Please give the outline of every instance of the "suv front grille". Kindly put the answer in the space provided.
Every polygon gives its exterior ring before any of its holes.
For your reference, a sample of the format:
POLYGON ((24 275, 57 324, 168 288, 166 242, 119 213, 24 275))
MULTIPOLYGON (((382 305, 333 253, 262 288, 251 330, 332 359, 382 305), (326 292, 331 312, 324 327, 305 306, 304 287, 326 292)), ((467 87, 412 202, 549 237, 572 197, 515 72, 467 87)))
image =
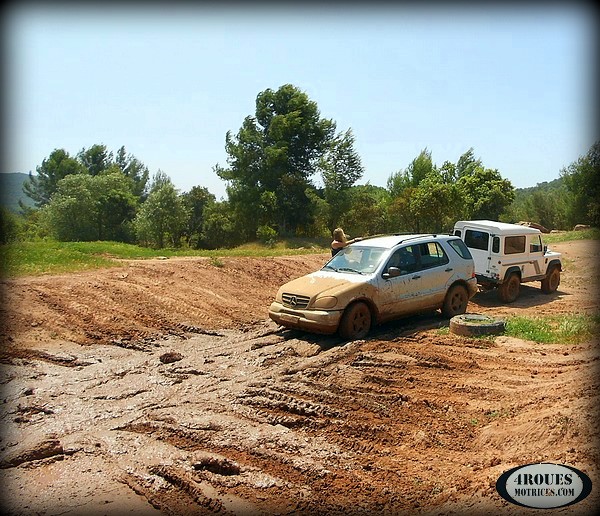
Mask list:
POLYGON ((287 293, 283 293, 282 296, 283 305, 289 308, 296 309, 303 309, 307 307, 311 297, 287 293))

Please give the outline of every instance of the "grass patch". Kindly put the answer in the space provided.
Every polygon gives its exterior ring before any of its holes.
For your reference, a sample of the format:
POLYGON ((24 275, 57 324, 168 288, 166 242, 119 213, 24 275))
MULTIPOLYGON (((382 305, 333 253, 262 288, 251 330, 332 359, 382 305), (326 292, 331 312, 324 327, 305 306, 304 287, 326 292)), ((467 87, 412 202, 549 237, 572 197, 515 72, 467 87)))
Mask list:
POLYGON ((554 233, 547 234, 543 235, 543 239, 545 243, 550 244, 578 240, 596 240, 600 239, 600 228, 591 228, 586 230, 580 231, 569 231, 554 233))
POLYGON ((15 277, 31 275, 56 274, 111 267, 121 265, 119 259, 147 259, 161 257, 197 256, 210 258, 218 267, 219 257, 265 257, 322 253, 329 251, 328 247, 323 247, 320 242, 312 242, 308 240, 291 239, 279 242, 273 247, 258 243, 253 243, 231 249, 204 250, 182 249, 152 249, 124 243, 103 241, 91 242, 59 242, 52 240, 43 240, 31 242, 19 242, 0 246, 0 272, 3 277, 15 277))
POLYGON ((537 317, 533 318, 517 316, 507 319, 505 334, 517 338, 542 343, 554 344, 558 343, 567 344, 576 344, 590 340, 600 331, 600 315, 568 314, 559 316, 537 317))

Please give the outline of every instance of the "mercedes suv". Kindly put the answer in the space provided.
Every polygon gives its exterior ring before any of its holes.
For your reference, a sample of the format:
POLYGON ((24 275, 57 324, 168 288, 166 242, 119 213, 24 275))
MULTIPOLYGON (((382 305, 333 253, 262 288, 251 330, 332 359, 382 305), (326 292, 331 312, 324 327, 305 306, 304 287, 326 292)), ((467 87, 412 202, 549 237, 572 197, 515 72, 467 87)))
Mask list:
POLYGON ((291 281, 281 286, 269 310, 269 317, 282 326, 326 334, 338 333, 344 340, 364 339, 372 325, 410 314, 441 309, 442 314, 449 318, 466 312, 469 299, 478 291, 473 259, 463 240, 456 236, 425 234, 383 236, 365 239, 345 247, 326 263, 322 269, 291 281))

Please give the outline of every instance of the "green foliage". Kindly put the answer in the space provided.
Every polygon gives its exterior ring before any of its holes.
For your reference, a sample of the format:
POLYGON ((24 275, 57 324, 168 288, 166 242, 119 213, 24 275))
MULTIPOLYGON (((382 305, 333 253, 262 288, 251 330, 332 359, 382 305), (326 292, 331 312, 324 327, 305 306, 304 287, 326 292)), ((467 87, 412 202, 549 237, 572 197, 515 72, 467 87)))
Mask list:
POLYGON ((0 244, 6 244, 18 240, 21 233, 21 218, 3 206, 0 206, 0 244))
POLYGON ((81 174, 86 172, 85 168, 77 159, 73 158, 63 149, 55 149, 48 158, 44 159, 41 165, 36 168, 37 176, 30 173, 28 179, 23 186, 23 190, 27 196, 31 198, 34 202, 36 207, 40 207, 45 205, 49 202, 52 195, 57 189, 59 181, 69 175, 81 174))
POLYGON ((460 212, 462 205, 460 192, 455 183, 445 182, 444 177, 437 171, 432 170, 423 178, 414 192, 410 201, 411 211, 416 214, 417 232, 422 227, 431 232, 440 233, 451 229, 460 216, 460 212))
POLYGON ((577 224, 588 224, 600 228, 600 140, 592 145, 587 154, 560 171, 568 190, 573 196, 573 202, 569 204, 569 220, 571 227, 577 224))
POLYGON ((136 216, 133 223, 138 240, 147 246, 161 248, 167 246, 178 247, 185 230, 186 218, 187 213, 183 202, 171 181, 159 171, 155 176, 155 180, 148 197, 141 207, 136 216))
POLYGON ((187 215, 185 228, 184 232, 188 245, 195 248, 199 248, 204 246, 205 238, 203 232, 203 226, 205 218, 205 209, 216 201, 216 197, 203 187, 195 186, 189 192, 182 194, 181 199, 183 207, 187 215))
POLYGON ((600 228, 591 228, 586 230, 578 231, 569 231, 557 233, 548 234, 544 235, 544 242, 548 244, 558 243, 563 242, 577 240, 600 240, 600 228))
POLYGON ((236 227, 230 203, 228 202, 217 202, 207 206, 204 212, 203 231, 205 246, 207 249, 228 248, 232 247, 244 241, 241 237, 240 232, 236 227))
POLYGON ((335 125, 331 120, 321 119, 317 105, 307 95, 292 85, 286 83, 276 91, 268 89, 257 95, 255 117, 247 116, 235 138, 229 131, 226 136, 226 151, 228 155, 228 168, 215 167, 215 172, 228 183, 229 202, 246 238, 254 238, 259 222, 254 215, 255 207, 260 205, 262 193, 269 192, 275 193, 274 220, 262 221, 278 228, 280 233, 292 232, 312 222, 311 203, 305 192, 312 186, 311 179, 331 141, 335 130, 335 125))
POLYGON ((271 227, 267 225, 263 225, 258 227, 257 232, 257 239, 264 244, 269 246, 273 246, 276 240, 277 234, 276 230, 271 227))
POLYGON ((129 226, 135 214, 137 201, 131 190, 131 183, 120 171, 91 177, 88 173, 67 176, 58 183, 56 191, 51 200, 42 210, 49 234, 61 241, 89 241, 106 239, 127 241, 130 237, 129 226))
POLYGON ((514 337, 541 343, 577 344, 592 339, 600 329, 600 316, 596 315, 574 314, 567 314, 558 316, 532 318, 516 316, 508 319, 506 325, 506 334, 514 337))
POLYGON ((481 219, 498 220, 503 211, 511 204, 514 199, 514 188, 508 179, 503 179, 501 175, 497 170, 487 169, 482 167, 478 167, 468 174, 464 174, 458 179, 457 186, 460 192, 465 208, 465 219, 481 219))
POLYGON ((354 148, 355 140, 352 132, 349 128, 344 134, 336 136, 332 141, 329 148, 322 158, 321 167, 324 186, 324 198, 329 206, 329 216, 327 222, 327 226, 332 229, 339 225, 343 215, 349 211, 352 203, 350 190, 357 180, 362 177, 364 170, 359 156, 354 148))
POLYGON ((125 147, 121 147, 117 153, 117 157, 113 160, 113 153, 108 150, 105 145, 96 144, 88 149, 82 149, 74 159, 63 149, 55 149, 36 169, 37 175, 30 174, 23 186, 24 193, 33 200, 36 207, 42 207, 49 203, 53 195, 58 189, 58 185, 61 180, 70 175, 87 174, 93 177, 101 175, 107 175, 119 172, 130 180, 132 193, 140 201, 144 201, 148 171, 146 167, 132 155, 126 153, 125 147))
POLYGON ((521 221, 535 222, 549 229, 565 230, 573 227, 568 218, 569 205, 573 202, 573 196, 567 189, 563 177, 549 182, 538 183, 535 187, 515 190, 515 200, 505 211, 500 220, 504 222, 515 223, 521 221))

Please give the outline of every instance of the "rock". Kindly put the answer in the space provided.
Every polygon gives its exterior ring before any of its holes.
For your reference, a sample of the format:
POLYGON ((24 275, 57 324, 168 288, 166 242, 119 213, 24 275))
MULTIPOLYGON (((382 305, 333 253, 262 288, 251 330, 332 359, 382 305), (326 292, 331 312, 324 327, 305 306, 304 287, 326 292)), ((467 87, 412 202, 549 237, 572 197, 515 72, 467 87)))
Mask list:
POLYGON ((173 363, 177 361, 179 361, 183 359, 183 355, 179 353, 175 352, 167 352, 159 357, 160 361, 165 364, 169 363, 173 363))
POLYGON ((537 229, 543 233, 547 234, 551 232, 550 230, 540 224, 539 224, 532 222, 521 221, 517 224, 529 227, 531 227, 537 229))

